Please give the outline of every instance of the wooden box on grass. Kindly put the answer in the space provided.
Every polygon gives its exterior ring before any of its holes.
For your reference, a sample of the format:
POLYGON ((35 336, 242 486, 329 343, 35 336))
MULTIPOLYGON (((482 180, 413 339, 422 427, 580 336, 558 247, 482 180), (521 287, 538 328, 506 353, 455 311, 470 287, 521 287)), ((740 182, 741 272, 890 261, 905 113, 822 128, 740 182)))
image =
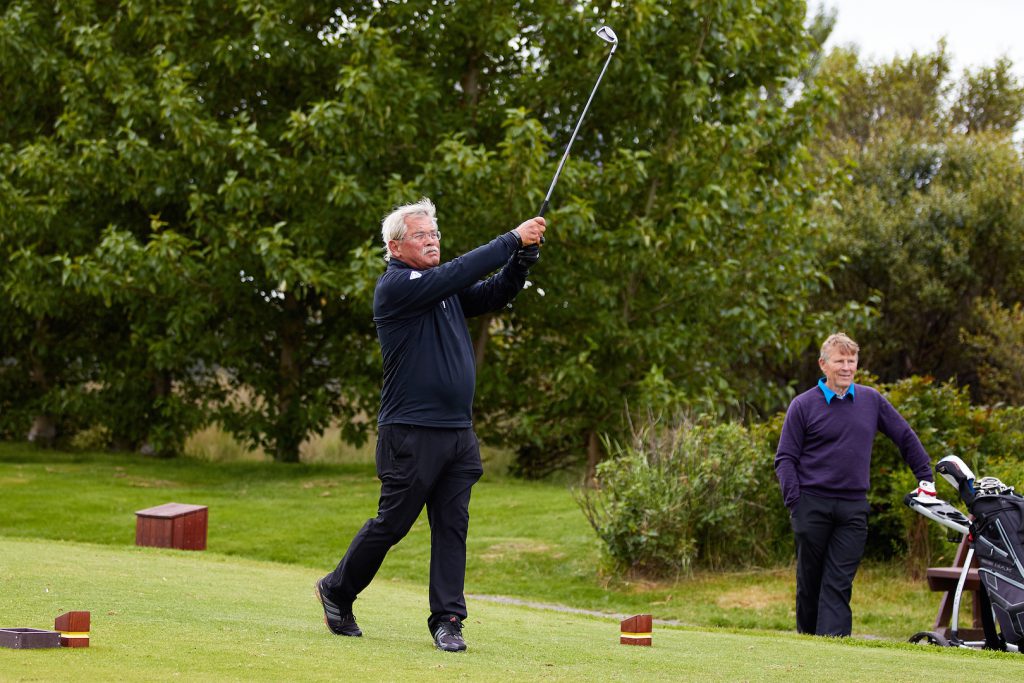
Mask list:
POLYGON ((60 646, 60 636, 59 632, 30 628, 0 628, 0 647, 18 649, 54 648, 60 646))
POLYGON ((173 502, 135 512, 137 517, 136 532, 136 545, 191 550, 202 550, 206 548, 208 514, 207 506, 183 504, 173 502))

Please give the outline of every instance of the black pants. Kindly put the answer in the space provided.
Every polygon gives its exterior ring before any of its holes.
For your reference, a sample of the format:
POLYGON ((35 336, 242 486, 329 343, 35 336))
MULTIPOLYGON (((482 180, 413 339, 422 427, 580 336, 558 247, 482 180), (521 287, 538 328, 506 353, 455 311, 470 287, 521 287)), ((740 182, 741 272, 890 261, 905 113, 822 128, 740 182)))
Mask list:
POLYGON ((852 613, 850 607, 853 581, 865 548, 869 507, 867 501, 847 501, 802 494, 792 514, 791 521, 796 540, 797 560, 797 587, 796 604, 797 630, 801 633, 831 636, 850 636, 852 628, 852 613))
POLYGON ((345 555, 335 570, 324 579, 324 586, 331 598, 344 608, 351 604, 377 573, 388 551, 406 535, 426 505, 431 532, 431 551, 429 593, 430 617, 427 624, 432 628, 437 618, 453 614, 464 620, 467 615, 464 592, 470 490, 483 474, 478 441, 472 429, 444 429, 399 425, 384 425, 379 428, 376 452, 376 467, 381 486, 377 517, 367 521, 352 541, 345 555))

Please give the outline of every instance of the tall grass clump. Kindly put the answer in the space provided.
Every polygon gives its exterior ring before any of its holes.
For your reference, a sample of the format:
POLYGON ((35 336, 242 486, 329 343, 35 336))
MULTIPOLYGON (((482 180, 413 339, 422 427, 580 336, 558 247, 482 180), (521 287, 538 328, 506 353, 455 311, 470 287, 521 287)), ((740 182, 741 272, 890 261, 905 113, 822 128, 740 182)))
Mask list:
POLYGON ((711 569, 745 567, 780 558, 780 528, 786 528, 786 516, 774 480, 772 454, 743 425, 684 417, 663 421, 650 417, 642 427, 635 429, 630 443, 605 442, 610 456, 596 468, 594 487, 576 490, 577 502, 602 543, 610 568, 618 573, 656 577, 685 573, 698 566, 711 569))

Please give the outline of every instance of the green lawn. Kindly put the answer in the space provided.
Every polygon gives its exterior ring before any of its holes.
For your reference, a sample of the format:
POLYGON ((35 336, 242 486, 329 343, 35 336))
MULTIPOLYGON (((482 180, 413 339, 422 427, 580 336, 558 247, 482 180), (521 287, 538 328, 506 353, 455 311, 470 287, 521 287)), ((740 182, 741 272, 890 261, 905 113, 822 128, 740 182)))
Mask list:
POLYGON ((360 622, 366 634, 362 639, 339 638, 327 632, 310 588, 317 573, 306 567, 198 552, 22 539, 0 538, 0 614, 4 625, 50 628, 55 617, 66 610, 90 610, 92 617, 89 649, 27 650, 0 649, 0 679, 7 681, 40 680, 129 681, 201 680, 288 681, 340 680, 347 681, 634 681, 638 680, 765 681, 820 681, 824 676, 843 681, 913 681, 1014 680, 1024 676, 1024 659, 1012 655, 856 640, 836 641, 760 631, 737 632, 656 625, 651 649, 618 645, 618 622, 611 619, 475 601, 465 632, 471 651, 455 655, 434 650, 423 619, 424 592, 420 583, 393 579, 374 582, 360 603, 360 622))
MULTIPOLYGON (((275 463, 203 463, 188 459, 157 460, 114 454, 45 452, 11 444, 0 444, 0 536, 8 538, 66 540, 132 550, 134 539, 134 511, 167 502, 196 503, 210 506, 208 555, 291 564, 311 580, 329 571, 338 562, 354 532, 376 511, 377 484, 370 465, 283 465, 275 463)), ((687 626, 756 629, 790 632, 793 628, 793 574, 790 568, 731 573, 703 573, 676 581, 653 583, 606 580, 598 574, 599 548, 596 539, 564 486, 485 478, 473 491, 467 584, 471 612, 490 608, 492 595, 614 614, 646 613, 687 626)), ((854 595, 855 634, 899 641, 931 625, 938 600, 921 582, 908 581, 897 567, 866 566, 858 577, 854 595)), ((418 596, 413 608, 417 620, 425 617, 428 534, 425 516, 389 555, 374 585, 387 586, 397 582, 418 596)), ((357 603, 357 614, 374 607, 369 597, 357 603)))

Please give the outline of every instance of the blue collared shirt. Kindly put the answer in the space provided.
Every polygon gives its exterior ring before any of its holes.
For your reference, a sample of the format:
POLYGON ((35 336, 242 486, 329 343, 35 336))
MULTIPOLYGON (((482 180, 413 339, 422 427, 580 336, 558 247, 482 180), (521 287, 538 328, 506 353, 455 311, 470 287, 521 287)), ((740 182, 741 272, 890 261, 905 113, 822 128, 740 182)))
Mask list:
MULTIPOLYGON (((828 387, 824 378, 818 380, 818 386, 823 393, 827 404, 830 404, 832 399, 838 395, 828 387)), ((855 385, 851 383, 844 397, 841 397, 841 400, 847 396, 851 398, 851 399, 855 397, 855 385)))

